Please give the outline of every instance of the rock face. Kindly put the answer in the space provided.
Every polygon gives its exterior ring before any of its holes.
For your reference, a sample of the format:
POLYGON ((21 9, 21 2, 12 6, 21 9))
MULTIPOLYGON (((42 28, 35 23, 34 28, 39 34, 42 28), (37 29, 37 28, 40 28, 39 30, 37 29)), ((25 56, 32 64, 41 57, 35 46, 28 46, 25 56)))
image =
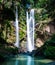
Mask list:
POLYGON ((48 35, 51 34, 51 35, 55 33, 55 23, 53 22, 51 22, 47 24, 43 29, 43 31, 49 33, 48 35))
POLYGON ((55 22, 51 22, 47 24, 43 24, 41 29, 41 26, 38 30, 38 27, 35 28, 37 29, 36 32, 37 36, 36 40, 36 44, 35 44, 37 48, 38 46, 38 48, 44 45, 44 41, 45 42, 50 39, 55 32, 55 22))
POLYGON ((39 47, 43 46, 44 42, 39 38, 37 38, 36 41, 36 46, 39 47))

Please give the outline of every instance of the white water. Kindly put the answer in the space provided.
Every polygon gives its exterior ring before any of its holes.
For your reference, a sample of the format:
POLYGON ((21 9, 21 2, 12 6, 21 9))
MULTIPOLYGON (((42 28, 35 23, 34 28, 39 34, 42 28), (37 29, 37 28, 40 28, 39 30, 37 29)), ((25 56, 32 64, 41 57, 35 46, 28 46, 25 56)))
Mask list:
POLYGON ((26 13, 27 17, 26 21, 27 23, 27 49, 29 52, 33 52, 31 51, 34 50, 34 21, 35 23, 34 18, 34 9, 31 9, 30 13, 29 15, 27 10, 27 15, 26 13), (29 16, 30 16, 30 17, 29 18, 29 16))
POLYGON ((19 47, 19 31, 18 20, 18 9, 16 5, 15 17, 16 17, 15 20, 16 32, 16 39, 15 46, 18 47, 19 47))

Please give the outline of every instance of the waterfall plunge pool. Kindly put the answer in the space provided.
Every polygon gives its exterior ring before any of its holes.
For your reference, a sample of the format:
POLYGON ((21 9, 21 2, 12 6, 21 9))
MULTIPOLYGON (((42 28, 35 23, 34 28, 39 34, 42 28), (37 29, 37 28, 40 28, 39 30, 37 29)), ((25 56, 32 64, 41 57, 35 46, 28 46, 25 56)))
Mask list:
POLYGON ((53 60, 41 58, 37 58, 26 55, 19 55, 17 56, 16 56, 12 58, 8 59, 3 63, 0 65, 55 65, 55 64, 55 62, 53 60), (54 63, 54 64, 48 64, 50 63, 54 63))

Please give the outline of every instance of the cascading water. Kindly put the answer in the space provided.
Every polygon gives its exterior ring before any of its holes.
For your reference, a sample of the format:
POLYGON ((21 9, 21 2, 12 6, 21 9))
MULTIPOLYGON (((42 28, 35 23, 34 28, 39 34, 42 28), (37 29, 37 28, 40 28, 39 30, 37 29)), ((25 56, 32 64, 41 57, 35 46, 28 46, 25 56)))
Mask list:
POLYGON ((16 41, 15 46, 18 47, 19 47, 19 31, 18 20, 18 9, 16 5, 16 9, 15 13, 16 11, 15 16, 16 17, 15 20, 16 32, 16 41))
POLYGON ((27 10, 27 15, 26 13, 27 17, 27 21, 26 19, 27 25, 27 49, 29 52, 33 52, 31 51, 34 50, 34 9, 32 9, 31 8, 30 13, 29 15, 27 10))

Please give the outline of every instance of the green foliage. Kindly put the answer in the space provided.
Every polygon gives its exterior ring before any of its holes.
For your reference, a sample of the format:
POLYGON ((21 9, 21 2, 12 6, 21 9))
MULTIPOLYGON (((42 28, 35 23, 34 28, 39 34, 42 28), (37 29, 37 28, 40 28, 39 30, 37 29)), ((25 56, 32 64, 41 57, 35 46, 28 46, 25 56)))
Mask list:
POLYGON ((55 3, 54 5, 55 1, 55 0, 39 0, 37 4, 37 7, 44 8, 47 10, 50 16, 54 16, 53 15, 55 8, 55 3), (52 12, 53 12, 53 13, 52 14, 52 12))
POLYGON ((44 49, 44 55, 49 58, 54 58, 55 60, 55 34, 54 34, 51 39, 45 42, 44 49))
POLYGON ((55 58, 55 46, 49 46, 45 49, 44 54, 45 56, 49 58, 55 58))
POLYGON ((3 1, 1 0, 0 0, 1 3, 3 1))
POLYGON ((51 38, 52 39, 47 40, 45 43, 48 47, 50 45, 51 46, 55 46, 55 34, 53 34, 51 38))
POLYGON ((4 58, 8 58, 7 57, 9 58, 12 54, 12 56, 18 53, 18 48, 11 46, 4 45, 0 44, 0 57, 4 58))

